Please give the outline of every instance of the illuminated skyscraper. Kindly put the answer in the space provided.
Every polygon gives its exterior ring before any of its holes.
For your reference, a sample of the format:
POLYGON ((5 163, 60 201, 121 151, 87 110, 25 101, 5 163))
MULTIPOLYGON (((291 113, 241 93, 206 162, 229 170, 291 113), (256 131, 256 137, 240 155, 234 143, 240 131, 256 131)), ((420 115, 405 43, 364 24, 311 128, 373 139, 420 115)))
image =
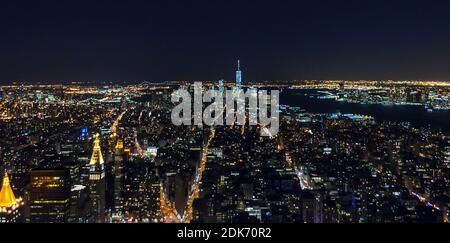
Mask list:
POLYGON ((93 152, 90 161, 90 165, 103 165, 104 163, 104 161, 102 153, 101 154, 100 139, 99 134, 96 134, 94 137, 94 143, 93 152))
POLYGON ((70 194, 71 198, 70 200, 70 204, 69 223, 85 223, 89 222, 90 211, 89 202, 90 204, 89 197, 89 191, 87 187, 83 185, 72 185, 70 194))
POLYGON ((53 170, 45 169, 35 169, 30 172, 31 187, 30 190, 30 223, 63 223, 68 222, 70 203, 70 186, 69 179, 70 181, 69 171, 62 169, 53 170))
POLYGON ((450 168, 450 140, 449 142, 448 140, 447 145, 444 149, 444 165, 446 168, 450 168))
POLYGON ((114 168, 114 205, 112 214, 113 220, 117 222, 121 220, 123 215, 123 197, 122 193, 123 187, 123 172, 124 148, 122 139, 118 139, 115 147, 114 168))
POLYGON ((100 142, 100 138, 99 133, 95 135, 93 151, 90 161, 89 166, 89 181, 91 205, 92 215, 92 221, 99 223, 103 223, 105 220, 105 193, 106 189, 105 178, 105 172, 103 156, 101 151, 100 142))
POLYGON ((236 75, 236 86, 239 86, 237 87, 241 86, 242 82, 242 73, 240 69, 240 60, 238 60, 236 75))
POLYGON ((3 179, 2 187, 0 193, 0 223, 11 223, 20 222, 21 215, 19 210, 23 204, 22 198, 16 198, 12 190, 7 172, 5 171, 3 179))
POLYGON ((224 83, 223 85, 224 79, 223 81, 222 79, 218 81, 218 88, 220 93, 223 93, 224 91, 224 83))

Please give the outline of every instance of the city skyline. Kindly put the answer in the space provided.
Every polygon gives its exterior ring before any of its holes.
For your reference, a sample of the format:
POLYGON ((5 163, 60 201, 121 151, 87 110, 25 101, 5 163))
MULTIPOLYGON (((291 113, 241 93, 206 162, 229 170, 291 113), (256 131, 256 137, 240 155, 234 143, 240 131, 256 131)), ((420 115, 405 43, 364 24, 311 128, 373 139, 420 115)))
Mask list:
MULTIPOLYGON (((424 223, 447 225, 450 221, 450 62, 450 2, 417 0, 278 1, 176 1, 105 1, 66 0, 62 1, 6 2, 0 10, 0 66, 0 223, 147 224, 143 232, 148 236, 155 233, 169 239, 279 239, 282 234, 304 239, 299 229, 303 224, 414 224, 422 227, 424 223), (170 232, 159 231, 160 226, 170 232)), ((105 235, 120 236, 119 231, 105 231, 105 235)), ((322 237, 305 230, 312 238, 322 237)))
MULTIPOLYGON (((238 60, 235 81, 230 83, 216 82, 203 84, 186 82, 158 84, 146 83, 126 86, 68 85, 5 86, 0 92, 0 128, 7 134, 0 142, 0 169, 4 172, 0 198, 0 222, 63 223, 403 223, 449 223, 448 171, 450 167, 450 127, 446 122, 450 107, 448 83, 435 82, 313 81, 281 84, 269 83, 255 86, 246 82, 238 60), (230 92, 237 103, 244 101, 238 94, 246 89, 255 90, 259 87, 259 93, 268 87, 282 93, 281 103, 271 104, 271 117, 277 112, 277 132, 273 134, 268 126, 260 122, 252 124, 252 107, 237 106, 244 116, 231 118, 232 123, 225 125, 187 124, 180 126, 171 121, 170 114, 177 102, 172 98, 179 92, 230 92), (270 136, 262 136, 264 130, 270 136)), ((228 102, 219 111, 229 110, 228 102)), ((220 118, 221 114, 214 114, 214 120, 220 118)))

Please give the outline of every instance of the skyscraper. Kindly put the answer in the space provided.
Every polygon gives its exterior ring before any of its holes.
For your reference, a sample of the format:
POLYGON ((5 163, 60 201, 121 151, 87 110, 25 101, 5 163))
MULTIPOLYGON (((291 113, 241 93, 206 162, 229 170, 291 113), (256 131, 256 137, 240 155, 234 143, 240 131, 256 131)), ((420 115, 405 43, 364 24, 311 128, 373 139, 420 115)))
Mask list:
POLYGON ((3 179, 2 187, 0 193, 0 223, 13 223, 20 222, 21 214, 19 210, 23 204, 22 198, 16 198, 12 190, 7 172, 5 171, 3 179))
POLYGON ((219 92, 223 94, 224 90, 224 83, 223 85, 224 80, 222 79, 218 81, 218 88, 219 92))
POLYGON ((115 147, 114 164, 114 203, 112 215, 114 221, 121 221, 123 214, 123 197, 122 193, 123 185, 123 164, 124 148, 122 139, 118 139, 115 147))
POLYGON ((89 191, 87 187, 83 185, 74 185, 71 187, 71 191, 70 193, 71 197, 70 204, 69 223, 85 223, 89 222, 90 218, 90 210, 89 191))
POLYGON ((239 86, 237 87, 241 86, 242 82, 242 73, 240 69, 240 60, 238 60, 236 75, 236 86, 239 86))
POLYGON ((64 169, 35 169, 30 172, 31 181, 30 202, 30 222, 35 223, 63 223, 68 222, 70 203, 70 186, 69 181, 70 179, 68 171, 64 169))
POLYGON ((303 221, 306 223, 322 223, 322 201, 321 197, 313 194, 309 192, 304 192, 302 196, 303 196, 302 201, 302 211, 303 221))
POLYGON ((100 134, 95 135, 93 151, 90 161, 89 166, 89 183, 91 204, 92 216, 92 222, 103 223, 105 220, 105 195, 106 189, 105 176, 105 172, 103 156, 101 151, 100 142, 100 134))
POLYGON ((446 142, 448 143, 447 144, 444 149, 444 167, 449 168, 450 168, 450 140, 446 142))

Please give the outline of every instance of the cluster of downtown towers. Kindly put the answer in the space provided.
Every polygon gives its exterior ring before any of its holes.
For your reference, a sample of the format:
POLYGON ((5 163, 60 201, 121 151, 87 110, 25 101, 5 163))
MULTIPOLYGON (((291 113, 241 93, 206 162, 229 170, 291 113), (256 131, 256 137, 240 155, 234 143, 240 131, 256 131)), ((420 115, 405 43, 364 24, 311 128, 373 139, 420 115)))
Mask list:
MULTIPOLYGON (((23 222, 40 223, 77 223, 134 222, 133 216, 124 214, 124 175, 123 171, 124 163, 128 158, 123 139, 119 138, 115 132, 110 129, 115 143, 111 168, 106 168, 101 146, 101 135, 97 133, 91 136, 93 141, 92 146, 88 145, 88 128, 82 128, 80 135, 81 141, 93 149, 88 164, 80 166, 65 168, 50 166, 44 166, 29 171, 29 183, 27 187, 27 191, 24 196, 27 200, 15 196, 8 173, 8 166, 4 165, 2 180, 3 181, 0 193, 0 223, 19 223, 23 222), (107 177, 108 171, 112 179, 108 184, 107 177), (108 191, 110 195, 108 204, 108 191)), ((162 222, 160 210, 160 185, 155 182, 150 185, 148 204, 152 204, 149 214, 145 222, 162 222)), ((236 86, 240 88, 242 81, 242 73, 240 69, 240 63, 238 59, 236 74, 236 86)), ((223 80, 219 80, 219 85, 223 86, 223 80)))

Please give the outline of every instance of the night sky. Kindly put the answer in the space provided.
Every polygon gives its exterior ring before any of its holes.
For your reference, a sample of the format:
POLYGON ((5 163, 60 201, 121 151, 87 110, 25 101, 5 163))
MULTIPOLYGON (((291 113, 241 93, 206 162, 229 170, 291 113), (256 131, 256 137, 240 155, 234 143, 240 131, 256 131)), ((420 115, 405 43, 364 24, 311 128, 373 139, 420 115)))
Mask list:
POLYGON ((216 80, 222 78, 232 81, 237 58, 241 60, 245 80, 342 79, 417 79, 450 80, 450 1, 438 0, 310 0, 306 1, 274 0, 270 1, 260 0, 195 0, 101 1, 97 0, 57 1, 12 1, 2 1, 0 8, 0 81, 4 83, 15 80, 19 81, 122 80, 216 80))

